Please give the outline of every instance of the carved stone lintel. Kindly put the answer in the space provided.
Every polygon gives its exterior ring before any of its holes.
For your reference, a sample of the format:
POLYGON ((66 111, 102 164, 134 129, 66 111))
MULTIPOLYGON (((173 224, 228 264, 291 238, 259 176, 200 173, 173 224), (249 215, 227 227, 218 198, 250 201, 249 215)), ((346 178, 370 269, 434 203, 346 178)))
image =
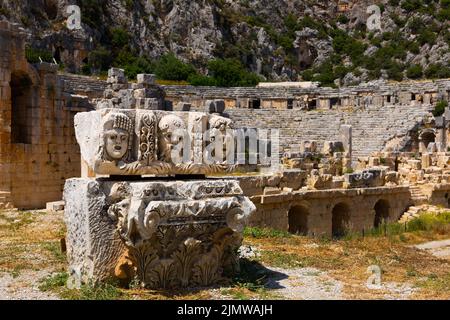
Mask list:
MULTIPOLYGON (((231 127, 231 120, 223 117, 196 112, 171 112, 152 110, 106 109, 81 113, 75 115, 75 125, 76 137, 80 147, 82 158, 95 173, 105 175, 149 175, 200 174, 227 173, 233 170, 234 166, 227 163, 225 157, 208 157, 206 150, 211 141, 206 141, 205 131, 209 130, 213 135, 220 134, 227 134, 226 139, 233 139, 227 132, 231 127)), ((232 144, 227 142, 224 146, 232 144)))

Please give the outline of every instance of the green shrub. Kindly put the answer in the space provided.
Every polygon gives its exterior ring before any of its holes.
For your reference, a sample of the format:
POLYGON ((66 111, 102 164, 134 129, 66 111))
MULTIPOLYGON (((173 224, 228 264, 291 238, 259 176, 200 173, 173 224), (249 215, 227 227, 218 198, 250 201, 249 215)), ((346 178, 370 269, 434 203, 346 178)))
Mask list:
POLYGON ((103 47, 100 47, 90 52, 88 56, 88 63, 87 68, 91 68, 95 70, 96 71, 105 71, 109 69, 113 60, 111 55, 111 51, 103 47))
POLYGON ((172 52, 161 57, 156 64, 155 73, 159 79, 168 80, 174 80, 178 81, 187 80, 191 74, 195 74, 196 72, 195 68, 191 65, 183 62, 178 59, 172 52))
POLYGON ((82 22, 86 24, 95 29, 99 29, 102 25, 102 21, 100 17, 105 16, 106 8, 109 0, 82 0, 78 3, 80 3, 81 14, 81 18, 82 22))
POLYGON ((418 18, 419 17, 414 17, 409 21, 408 26, 412 33, 415 34, 420 34, 426 27, 422 19, 418 18))
POLYGON ((257 75, 253 73, 249 72, 244 68, 239 60, 235 59, 216 59, 208 62, 208 70, 211 75, 215 80, 217 85, 226 87, 235 86, 253 86, 260 82, 261 78, 257 75))
POLYGON ((418 54, 420 53, 420 45, 416 42, 410 42, 407 47, 407 48, 411 53, 418 54))
POLYGON ((390 17, 394 22, 397 26, 401 28, 405 26, 407 20, 406 19, 402 19, 398 14, 392 13, 391 12, 390 17))
POLYGON ((444 100, 442 100, 437 102, 433 111, 432 112, 433 115, 436 116, 441 116, 445 111, 445 110, 448 106, 448 102, 444 100))
POLYGON ((284 231, 267 228, 251 227, 246 227, 244 230, 244 236, 246 237, 259 238, 282 238, 291 237, 292 235, 291 233, 284 231))
POLYGON ((338 22, 342 24, 347 24, 349 22, 349 18, 345 15, 340 15, 337 19, 338 22))
POLYGON ((423 74, 423 70, 421 65, 411 65, 407 70, 407 77, 411 79, 416 79, 421 78, 423 74))
POLYGON ((394 62, 391 67, 392 68, 387 69, 387 73, 390 79, 398 81, 402 81, 404 76, 403 75, 403 70, 402 66, 397 63, 394 62))
POLYGON ((130 37, 129 36, 128 32, 124 29, 120 27, 116 28, 111 29, 111 42, 113 46, 113 48, 121 48, 129 44, 130 37))
POLYGON ((66 285, 68 277, 68 273, 66 272, 62 272, 60 273, 54 274, 40 280, 40 285, 38 286, 39 290, 44 291, 42 292, 50 291, 63 287, 66 285))
POLYGON ((310 69, 303 71, 301 75, 303 80, 306 81, 311 81, 313 78, 314 74, 312 70, 310 69))
POLYGON ((411 232, 412 231, 428 231, 433 230, 440 231, 449 227, 448 224, 450 224, 450 212, 445 212, 437 215, 425 213, 407 223, 407 230, 411 232))
POLYGON ((39 63, 40 59, 44 62, 52 63, 53 61, 53 56, 50 50, 34 48, 33 47, 27 46, 25 50, 25 54, 26 58, 29 63, 39 63))
POLYGON ((443 64, 437 63, 439 64, 430 64, 426 70, 425 71, 425 75, 426 77, 431 79, 440 78, 450 78, 450 67, 442 65, 443 64))
POLYGON ((209 76, 202 75, 198 74, 191 74, 188 79, 187 81, 192 85, 197 86, 215 86, 217 85, 215 79, 209 76))
POLYGON ((426 44, 427 43, 431 45, 436 44, 437 34, 432 31, 428 29, 424 29, 419 35, 417 39, 418 42, 422 45, 426 44))
POLYGON ((437 17, 438 20, 443 22, 448 21, 450 20, 450 8, 445 8, 447 9, 442 9, 438 12, 437 17))
POLYGON ((403 0, 400 7, 408 12, 410 12, 421 9, 423 6, 423 4, 421 0, 403 0))

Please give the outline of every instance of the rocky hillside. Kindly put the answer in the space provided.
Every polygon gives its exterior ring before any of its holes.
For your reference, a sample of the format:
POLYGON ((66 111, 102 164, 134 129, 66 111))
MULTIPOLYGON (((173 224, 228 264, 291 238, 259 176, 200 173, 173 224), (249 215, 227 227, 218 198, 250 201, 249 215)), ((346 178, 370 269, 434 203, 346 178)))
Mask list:
POLYGON ((135 70, 151 70, 155 66, 154 61, 169 52, 203 74, 211 72, 208 62, 214 59, 237 59, 247 69, 269 80, 295 80, 300 79, 321 81, 323 85, 341 84, 347 85, 375 79, 436 78, 450 77, 450 0, 383 0, 379 1, 259 0, 26 0, 17 1, 0 0, 0 18, 19 23, 30 32, 30 60, 37 56, 53 57, 70 72, 100 72, 112 65, 123 66, 135 70), (70 3, 81 6, 82 30, 73 31, 66 29, 66 8, 70 3), (375 2, 379 6, 381 14, 381 30, 368 31, 366 24, 369 14, 366 9, 375 2))

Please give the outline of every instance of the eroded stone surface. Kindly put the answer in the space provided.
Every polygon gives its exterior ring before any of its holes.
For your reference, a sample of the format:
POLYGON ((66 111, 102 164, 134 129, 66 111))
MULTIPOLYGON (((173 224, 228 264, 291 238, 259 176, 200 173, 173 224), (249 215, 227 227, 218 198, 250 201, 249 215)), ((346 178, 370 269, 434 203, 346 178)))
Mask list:
POLYGON ((237 251, 241 243, 244 224, 256 208, 248 198, 242 196, 242 191, 237 181, 231 180, 155 181, 142 181, 136 182, 84 179, 71 179, 66 182, 65 196, 66 204, 67 244, 71 278, 69 284, 77 286, 90 280, 99 281, 114 277, 129 281, 135 277, 144 285, 153 288, 165 288, 177 286, 205 286, 222 281, 227 274, 231 274, 238 268, 237 251))
POLYGON ((226 164, 225 159, 215 159, 211 156, 209 162, 205 161, 204 152, 206 145, 204 137, 206 130, 210 130, 210 136, 221 133, 224 137, 227 130, 232 128, 231 120, 223 117, 196 112, 173 112, 127 109, 103 109, 96 111, 80 113, 75 116, 75 128, 77 141, 80 145, 82 158, 97 174, 126 175, 144 175, 155 174, 159 175, 176 174, 203 174, 230 171, 234 166, 226 164), (174 155, 180 158, 174 159, 174 155))

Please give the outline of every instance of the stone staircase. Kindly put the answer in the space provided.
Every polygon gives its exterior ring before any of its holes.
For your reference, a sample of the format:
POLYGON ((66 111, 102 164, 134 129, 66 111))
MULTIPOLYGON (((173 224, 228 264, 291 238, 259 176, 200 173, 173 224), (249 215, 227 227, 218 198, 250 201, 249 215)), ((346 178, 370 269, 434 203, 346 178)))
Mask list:
POLYGON ((70 74, 59 74, 58 76, 61 81, 63 81, 64 87, 66 91, 71 92, 78 94, 87 95, 90 99, 95 98, 99 98, 103 96, 103 92, 106 88, 106 81, 86 76, 70 74))
POLYGON ((409 208, 400 218, 398 222, 401 223, 406 223, 418 217, 422 214, 425 213, 429 213, 437 215, 443 212, 446 212, 450 210, 448 209, 426 204, 421 204, 423 205, 417 205, 409 207, 409 208))
POLYGON ((395 138, 401 141, 408 139, 408 133, 420 124, 431 109, 431 105, 420 105, 398 106, 391 105, 385 106, 370 106, 363 110, 346 111, 342 110, 312 111, 265 109, 229 109, 225 111, 234 122, 236 128, 242 127, 271 129, 273 128, 280 129, 280 146, 282 151, 291 148, 302 141, 309 140, 317 140, 319 149, 322 147, 324 141, 334 141, 340 139, 340 128, 342 124, 352 125, 352 134, 353 162, 359 157, 368 157, 371 153, 382 151, 387 142, 395 138))
POLYGON ((427 203, 428 199, 428 198, 420 186, 421 185, 411 185, 409 189, 410 189, 412 202, 416 206, 422 205, 427 203))

